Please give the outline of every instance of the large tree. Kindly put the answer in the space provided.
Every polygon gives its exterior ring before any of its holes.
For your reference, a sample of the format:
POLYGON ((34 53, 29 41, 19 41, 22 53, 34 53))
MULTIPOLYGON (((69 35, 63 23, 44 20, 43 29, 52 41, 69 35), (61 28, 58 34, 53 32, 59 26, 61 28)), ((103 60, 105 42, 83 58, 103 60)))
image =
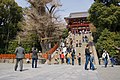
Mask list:
MULTIPOLYGON (((48 49, 48 44, 58 39, 60 34, 60 29, 59 31, 60 24, 59 26, 60 22, 58 19, 59 16, 56 16, 57 7, 61 6, 60 5, 57 0, 28 0, 28 1, 31 5, 30 7, 25 9, 24 11, 25 15, 25 24, 23 30, 22 34, 23 33, 26 33, 27 37, 28 36, 30 37, 26 39, 29 40, 30 40, 34 43, 35 42, 37 42, 37 44, 40 44, 42 48, 42 52, 46 52, 49 48, 48 49)), ((23 35, 19 36, 22 37, 22 36, 24 37, 23 35)))
POLYGON ((23 18, 22 9, 23 8, 19 7, 17 3, 13 0, 0 0, 0 53, 5 53, 7 50, 9 45, 9 41, 13 39, 16 35, 19 30, 20 32, 20 26, 18 24, 22 19, 23 18))
POLYGON ((117 52, 114 46, 114 45, 116 46, 120 46, 119 39, 120 41, 120 38, 117 36, 120 36, 120 7, 118 3, 119 3, 119 0, 96 0, 92 5, 90 9, 89 10, 90 15, 89 15, 88 19, 89 19, 92 24, 93 22, 93 24, 96 28, 96 32, 93 33, 94 39, 94 40, 96 43, 96 48, 99 54, 100 55, 101 55, 103 50, 105 49, 111 54, 109 55, 113 55, 117 54, 118 50, 117 52))
POLYGON ((111 5, 109 4, 119 5, 118 2, 119 4, 120 0, 94 0, 94 1, 103 3, 104 4, 107 6, 111 5))
POLYGON ((89 14, 90 14, 88 18, 89 19, 92 24, 93 22, 93 24, 96 28, 96 32, 93 33, 93 37, 95 38, 94 41, 97 42, 98 37, 99 39, 100 33, 101 32, 106 28, 113 32, 119 32, 120 30, 120 9, 119 5, 116 5, 112 3, 108 6, 107 6, 98 0, 95 0, 97 1, 93 3, 89 10, 89 14))
MULTIPOLYGON (((96 48, 98 52, 100 56, 101 55, 102 55, 104 49, 107 50, 107 51, 111 56, 117 54, 118 54, 118 50, 115 50, 117 49, 113 46, 120 46, 120 41, 119 43, 120 39, 120 36, 119 38, 120 34, 120 33, 111 32, 107 29, 104 29, 102 33, 101 31, 101 34, 98 40, 97 39, 96 48)), ((119 53, 119 55, 120 55, 120 54, 119 53)))
POLYGON ((89 12, 90 14, 88 19, 98 28, 100 28, 102 30, 106 29, 105 28, 109 29, 109 30, 114 32, 115 31, 120 31, 120 7, 113 4, 112 4, 109 6, 107 6, 101 3, 97 2, 93 3, 93 4, 89 10, 89 12))

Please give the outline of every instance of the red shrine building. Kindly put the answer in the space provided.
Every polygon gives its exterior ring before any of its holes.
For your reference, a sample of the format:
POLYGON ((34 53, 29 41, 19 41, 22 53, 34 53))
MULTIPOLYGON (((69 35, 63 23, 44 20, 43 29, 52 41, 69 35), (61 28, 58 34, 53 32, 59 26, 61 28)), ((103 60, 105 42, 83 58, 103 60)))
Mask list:
POLYGON ((87 12, 77 12, 75 13, 70 13, 69 17, 66 17, 64 18, 67 24, 67 26, 68 30, 72 32, 73 33, 79 33, 77 32, 82 31, 89 32, 90 30, 89 24, 91 23, 87 20, 87 18, 89 15, 89 13, 87 12))

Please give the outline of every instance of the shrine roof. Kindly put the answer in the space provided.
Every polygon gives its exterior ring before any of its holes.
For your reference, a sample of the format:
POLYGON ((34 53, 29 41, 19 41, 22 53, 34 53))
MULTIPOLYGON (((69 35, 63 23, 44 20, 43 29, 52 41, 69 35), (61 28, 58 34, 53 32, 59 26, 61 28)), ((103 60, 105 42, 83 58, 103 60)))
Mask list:
POLYGON ((74 13, 70 13, 69 17, 64 17, 67 18, 77 18, 88 17, 89 15, 89 13, 87 12, 76 12, 74 13))

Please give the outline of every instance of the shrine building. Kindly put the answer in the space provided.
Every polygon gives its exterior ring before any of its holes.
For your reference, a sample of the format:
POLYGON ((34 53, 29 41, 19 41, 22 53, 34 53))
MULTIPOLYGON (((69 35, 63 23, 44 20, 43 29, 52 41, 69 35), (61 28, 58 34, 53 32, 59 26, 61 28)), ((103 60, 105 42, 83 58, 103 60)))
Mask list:
POLYGON ((75 13, 70 13, 69 17, 66 17, 64 18, 67 24, 67 26, 65 27, 69 28, 67 29, 73 33, 76 32, 74 33, 78 33, 80 31, 84 31, 89 32, 90 30, 89 24, 91 23, 87 20, 87 18, 89 15, 89 13, 87 12, 77 12, 75 13))

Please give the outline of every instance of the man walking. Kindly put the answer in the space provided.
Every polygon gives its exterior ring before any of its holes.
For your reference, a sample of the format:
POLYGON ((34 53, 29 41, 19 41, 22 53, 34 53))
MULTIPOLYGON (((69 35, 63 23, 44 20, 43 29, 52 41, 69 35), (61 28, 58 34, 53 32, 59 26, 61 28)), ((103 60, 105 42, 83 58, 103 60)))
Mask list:
POLYGON ((15 72, 17 69, 19 61, 20 63, 20 71, 24 70, 23 69, 23 60, 25 52, 24 48, 20 46, 22 45, 20 44, 19 43, 19 47, 17 47, 15 51, 16 55, 16 61, 15 68, 15 72))
POLYGON ((37 63, 38 57, 37 50, 34 46, 34 49, 33 49, 31 57, 32 57, 32 68, 37 68, 37 63))
POLYGON ((87 67, 89 62, 90 62, 91 68, 93 70, 97 69, 95 68, 93 62, 92 64, 90 53, 91 55, 90 49, 89 51, 90 47, 88 43, 85 49, 86 62, 85 63, 85 70, 89 70, 88 69, 87 67))

